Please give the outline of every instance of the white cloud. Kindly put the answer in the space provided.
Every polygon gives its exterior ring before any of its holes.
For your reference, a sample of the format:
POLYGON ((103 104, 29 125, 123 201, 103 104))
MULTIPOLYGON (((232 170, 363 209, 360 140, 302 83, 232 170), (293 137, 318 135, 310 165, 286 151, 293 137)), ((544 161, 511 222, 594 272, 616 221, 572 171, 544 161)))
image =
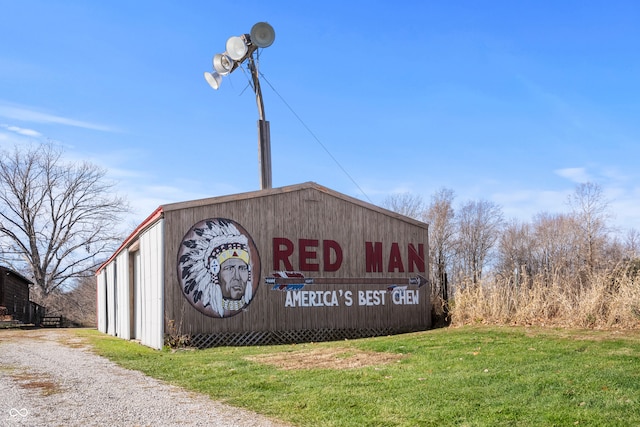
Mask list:
POLYGON ((115 132, 117 129, 105 125, 87 122, 41 112, 37 111, 33 109, 24 107, 7 104, 0 104, 0 116, 7 118, 26 122, 62 124, 62 125, 82 128, 107 132, 115 132))
POLYGON ((576 183, 585 183, 591 181, 590 177, 585 168, 565 168, 561 169, 558 169, 553 172, 562 177, 566 178, 576 183))
POLYGON ((4 125, 0 125, 0 127, 2 127, 8 130, 9 131, 22 135, 32 137, 41 137, 42 135, 41 133, 35 130, 17 127, 17 126, 8 125, 2 124, 4 125))
POLYGON ((18 146, 31 143, 35 140, 42 140, 42 135, 37 136, 33 133, 37 131, 25 132, 16 132, 8 129, 11 126, 4 125, 0 125, 0 143, 3 148, 8 148, 14 146, 18 146), (26 133, 31 133, 31 135, 27 137, 26 133))

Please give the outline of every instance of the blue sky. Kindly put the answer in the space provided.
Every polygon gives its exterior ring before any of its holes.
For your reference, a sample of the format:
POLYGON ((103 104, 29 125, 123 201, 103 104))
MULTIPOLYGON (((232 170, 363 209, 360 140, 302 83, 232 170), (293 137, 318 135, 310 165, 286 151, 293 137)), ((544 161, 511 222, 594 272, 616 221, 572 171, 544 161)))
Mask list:
POLYGON ((161 204, 259 189, 256 101, 241 69, 225 77, 218 92, 209 88, 202 72, 210 71, 213 54, 224 52, 227 37, 248 33, 254 23, 267 20, 277 32, 274 45, 260 51, 260 71, 266 118, 270 121, 274 187, 312 181, 349 195, 378 204, 391 194, 408 191, 426 199, 443 186, 455 191, 457 202, 484 199, 501 204, 506 217, 528 221, 538 212, 567 212, 566 199, 580 181, 600 183, 613 211, 615 226, 640 229, 640 3, 635 1, 263 1, 225 2, 177 1, 0 1, 0 148, 36 141, 52 141, 64 145, 69 159, 87 159, 104 167, 137 212, 131 222, 140 221, 161 204))

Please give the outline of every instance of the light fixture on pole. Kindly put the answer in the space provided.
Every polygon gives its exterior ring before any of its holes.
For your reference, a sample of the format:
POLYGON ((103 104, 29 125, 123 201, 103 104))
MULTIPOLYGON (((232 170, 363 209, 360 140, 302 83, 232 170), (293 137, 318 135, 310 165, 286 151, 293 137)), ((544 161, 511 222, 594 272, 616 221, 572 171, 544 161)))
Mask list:
POLYGON ((261 189, 272 188, 270 133, 269 122, 265 120, 264 107, 256 62, 254 55, 258 48, 268 47, 275 41, 275 32, 272 26, 265 22, 259 22, 253 26, 249 34, 231 37, 226 41, 226 52, 213 55, 213 72, 204 72, 204 78, 212 88, 217 90, 221 85, 222 77, 228 75, 246 61, 252 77, 252 86, 255 92, 259 118, 258 123, 258 141, 260 176, 261 189))
POLYGON ((245 56, 248 51, 248 46, 243 37, 239 36, 233 36, 228 39, 226 45, 226 51, 229 57, 234 60, 241 60, 245 56))
POLYGON ((213 59, 213 66, 214 70, 222 76, 229 74, 233 69, 235 64, 233 60, 226 54, 216 54, 213 59))
POLYGON ((214 71, 213 73, 209 72, 204 72, 204 76, 209 85, 214 89, 218 89, 220 85, 222 80, 222 76, 216 72, 214 71))

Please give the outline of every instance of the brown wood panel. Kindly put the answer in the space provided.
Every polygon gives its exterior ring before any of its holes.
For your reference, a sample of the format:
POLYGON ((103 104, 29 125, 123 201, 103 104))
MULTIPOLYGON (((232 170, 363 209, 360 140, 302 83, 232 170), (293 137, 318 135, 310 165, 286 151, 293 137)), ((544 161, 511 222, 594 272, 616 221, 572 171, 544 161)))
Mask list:
POLYGON ((12 315, 15 320, 28 321, 30 312, 29 295, 29 281, 19 274, 7 268, 0 267, 0 306, 4 306, 7 310, 7 314, 12 315))
MULTIPOLYGON (((300 245, 301 239, 318 240, 317 246, 307 247, 316 256, 308 260, 310 264, 318 266, 318 271, 302 271, 306 277, 337 278, 397 278, 400 286, 406 278, 416 274, 408 272, 408 244, 423 244, 425 253, 425 278, 428 274, 428 228, 426 224, 415 221, 314 184, 302 184, 297 186, 164 206, 165 231, 165 318, 179 323, 184 334, 256 331, 272 331, 333 328, 337 329, 401 327, 407 326, 427 329, 430 325, 430 306, 428 285, 419 289, 417 304, 394 304, 392 296, 386 285, 366 283, 307 285, 298 293, 272 290, 264 281, 274 270, 273 237, 284 238, 294 244, 294 251, 289 258, 294 270, 301 270, 300 245), (177 259, 180 242, 194 224, 208 218, 228 218, 240 224, 256 243, 261 265, 260 282, 253 300, 242 313, 226 318, 209 317, 194 308, 185 298, 178 282, 177 259), (323 244, 324 240, 337 241, 342 252, 342 265, 338 271, 324 271, 323 244), (381 242, 383 272, 366 272, 366 242, 381 242), (387 271, 392 244, 397 246, 404 272, 387 271), (314 303, 318 306, 285 307, 289 295, 289 301, 314 303), (371 305, 362 305, 360 299, 367 296, 371 305), (347 305, 346 293, 351 295, 351 306, 347 305)), ((408 285, 411 294, 418 288, 408 285)))

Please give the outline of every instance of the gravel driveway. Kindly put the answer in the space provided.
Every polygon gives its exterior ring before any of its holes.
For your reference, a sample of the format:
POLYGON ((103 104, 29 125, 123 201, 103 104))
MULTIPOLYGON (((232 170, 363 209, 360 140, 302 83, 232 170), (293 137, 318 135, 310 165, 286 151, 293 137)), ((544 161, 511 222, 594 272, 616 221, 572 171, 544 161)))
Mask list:
POLYGON ((206 396, 181 389, 146 376, 140 372, 124 369, 104 358, 93 354, 73 332, 62 329, 40 330, 0 330, 0 426, 171 426, 285 426, 249 411, 232 407, 212 400, 206 396))

